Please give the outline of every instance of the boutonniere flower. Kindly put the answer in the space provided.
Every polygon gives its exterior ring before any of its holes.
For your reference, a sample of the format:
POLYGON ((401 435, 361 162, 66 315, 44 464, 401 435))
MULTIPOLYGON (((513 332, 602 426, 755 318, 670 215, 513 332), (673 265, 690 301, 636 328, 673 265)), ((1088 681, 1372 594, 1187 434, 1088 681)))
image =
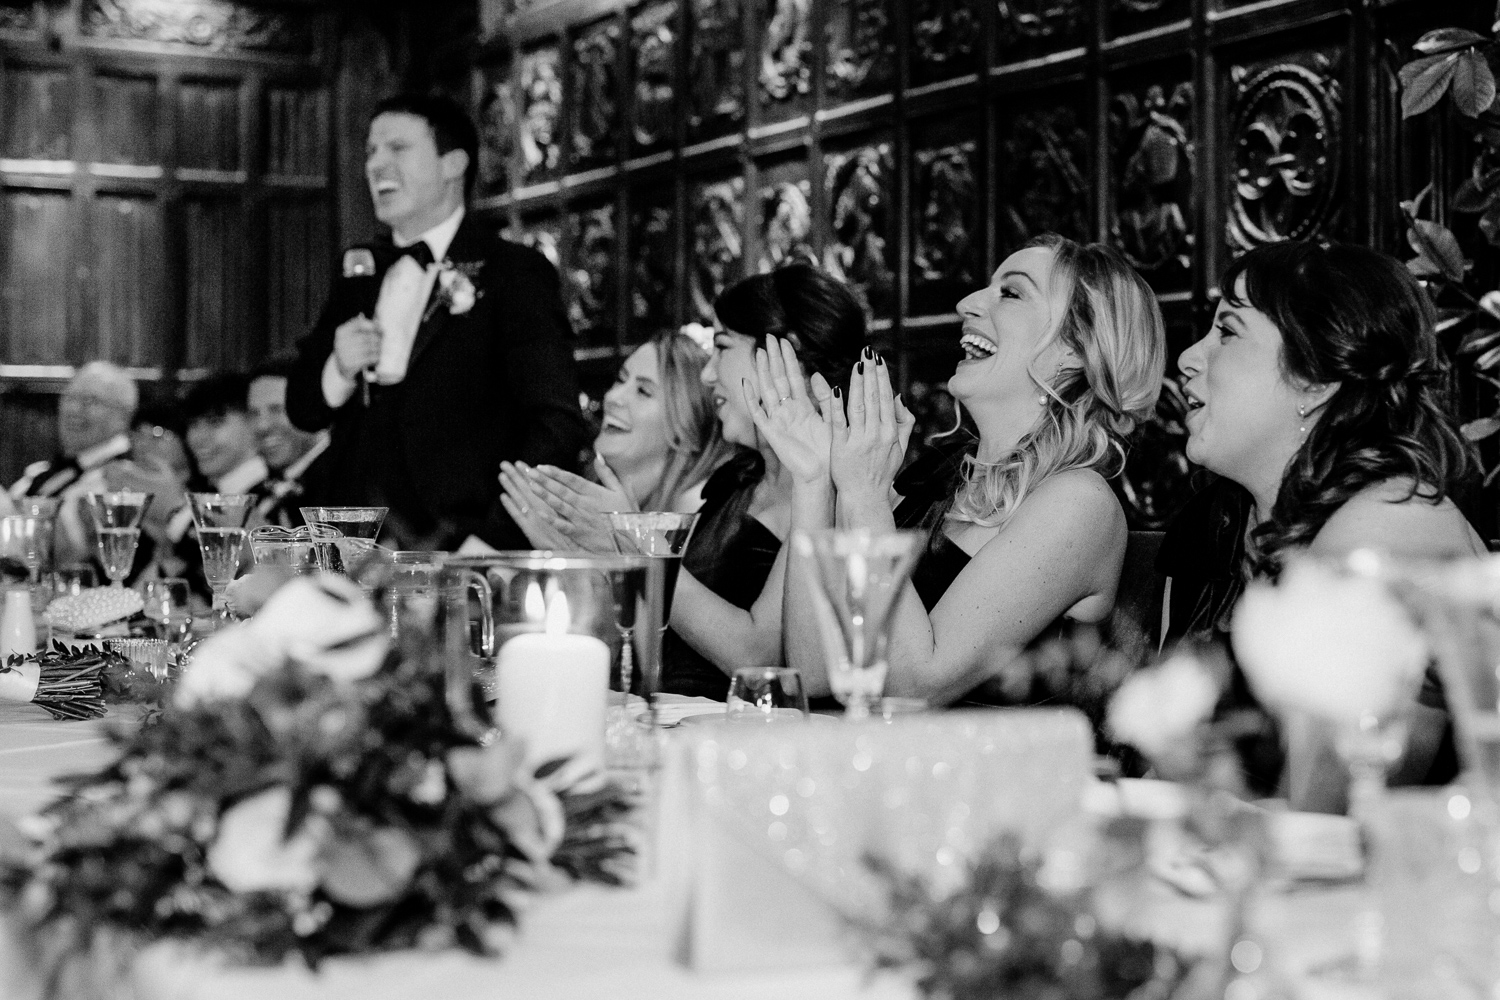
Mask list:
POLYGON ((474 286, 474 279, 484 266, 484 261, 457 263, 446 259, 440 262, 437 278, 437 293, 427 311, 423 322, 430 318, 439 306, 445 306, 450 315, 463 315, 469 312, 483 293, 474 286))

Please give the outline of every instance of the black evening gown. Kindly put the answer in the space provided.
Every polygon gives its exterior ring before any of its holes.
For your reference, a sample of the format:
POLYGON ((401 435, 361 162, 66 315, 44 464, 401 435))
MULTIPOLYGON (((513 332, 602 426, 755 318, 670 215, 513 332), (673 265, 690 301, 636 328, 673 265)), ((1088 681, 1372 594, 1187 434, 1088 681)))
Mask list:
MULTIPOLYGON (((682 567, 713 592, 740 609, 751 608, 764 587, 782 543, 767 527, 748 513, 756 486, 764 474, 764 462, 759 453, 746 449, 729 460, 710 477, 703 489, 704 501, 698 521, 683 558, 682 567)), ((669 627, 662 643, 662 692, 726 700, 730 678, 669 627)))

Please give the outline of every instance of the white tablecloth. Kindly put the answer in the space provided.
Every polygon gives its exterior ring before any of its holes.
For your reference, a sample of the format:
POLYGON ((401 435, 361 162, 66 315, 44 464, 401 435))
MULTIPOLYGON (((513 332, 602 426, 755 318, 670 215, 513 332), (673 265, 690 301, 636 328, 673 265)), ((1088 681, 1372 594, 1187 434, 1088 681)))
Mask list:
MULTIPOLYGON (((842 967, 782 970, 775 955, 766 955, 764 972, 709 975, 696 973, 675 963, 671 958, 672 917, 659 885, 627 890, 583 887, 536 901, 507 955, 502 960, 484 960, 455 951, 437 954, 407 953, 327 962, 316 974, 293 962, 277 968, 236 968, 180 945, 159 945, 144 952, 117 992, 122 1000, 338 1000, 530 998, 581 1000, 705 1000, 911 1000, 915 993, 903 978, 887 975, 871 980, 854 960, 842 967)), ((12 819, 35 810, 50 797, 52 776, 100 767, 112 756, 100 722, 54 722, 35 707, 0 704, 0 815, 12 819)), ((1304 986, 1303 996, 1320 1000, 1367 1000, 1369 992, 1336 976, 1306 977, 1307 971, 1332 967, 1353 952, 1353 915, 1360 904, 1360 889, 1295 893, 1270 900, 1263 918, 1270 958, 1304 986)), ((0 999, 29 1000, 37 994, 14 938, 0 932, 0 999)), ((1205 906, 1164 893, 1149 903, 1153 923, 1201 929, 1205 906)))

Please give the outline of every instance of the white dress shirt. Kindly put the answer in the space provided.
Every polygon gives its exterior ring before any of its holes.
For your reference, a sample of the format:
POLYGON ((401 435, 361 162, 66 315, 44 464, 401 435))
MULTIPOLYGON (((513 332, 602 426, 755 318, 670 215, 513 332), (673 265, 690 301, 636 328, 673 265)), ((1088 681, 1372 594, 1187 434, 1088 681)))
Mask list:
MULTIPOLYGON (((411 351, 438 274, 437 262, 424 269, 411 257, 403 256, 389 268, 383 278, 374 319, 381 332, 380 358, 375 370, 377 383, 384 385, 396 384, 404 380, 411 351)), ((435 262, 443 261, 466 212, 461 205, 452 215, 413 241, 396 240, 397 247, 411 246, 420 241, 427 243, 435 262)), ((333 409, 342 406, 353 394, 357 386, 356 380, 347 378, 339 371, 335 355, 331 354, 325 364, 321 383, 325 400, 333 409)))

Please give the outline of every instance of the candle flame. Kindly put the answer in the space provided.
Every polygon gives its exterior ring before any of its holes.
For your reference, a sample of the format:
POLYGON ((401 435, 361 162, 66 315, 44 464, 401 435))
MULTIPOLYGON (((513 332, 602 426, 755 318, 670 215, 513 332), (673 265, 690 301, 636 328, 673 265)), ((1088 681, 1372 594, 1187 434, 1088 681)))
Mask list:
POLYGON ((541 587, 537 581, 533 580, 527 586, 523 608, 526 619, 531 622, 543 622, 546 617, 546 605, 541 587))
POLYGON ((567 598, 565 593, 558 591, 547 603, 545 615, 545 632, 550 635, 565 634, 569 631, 570 621, 570 610, 567 598))

